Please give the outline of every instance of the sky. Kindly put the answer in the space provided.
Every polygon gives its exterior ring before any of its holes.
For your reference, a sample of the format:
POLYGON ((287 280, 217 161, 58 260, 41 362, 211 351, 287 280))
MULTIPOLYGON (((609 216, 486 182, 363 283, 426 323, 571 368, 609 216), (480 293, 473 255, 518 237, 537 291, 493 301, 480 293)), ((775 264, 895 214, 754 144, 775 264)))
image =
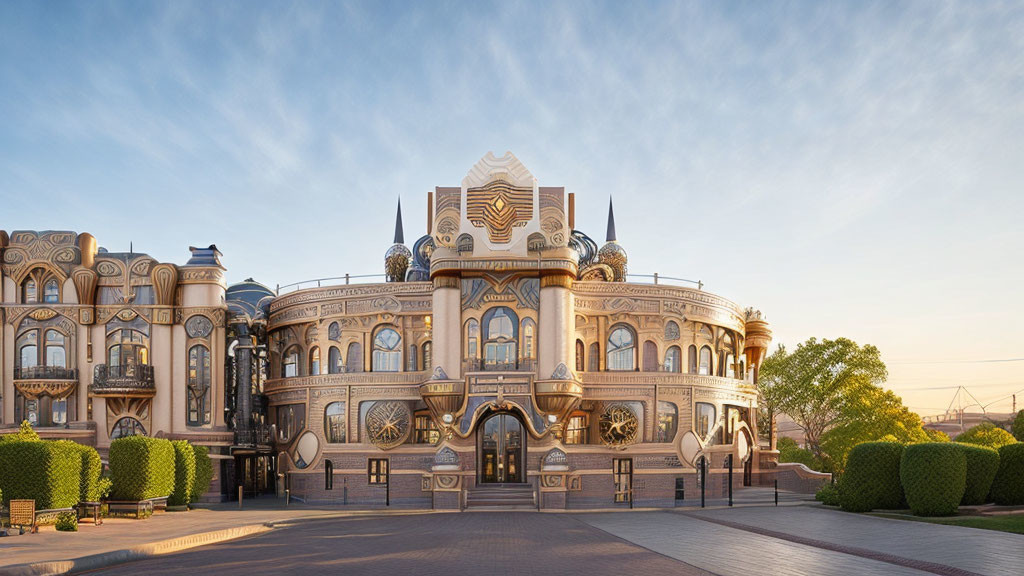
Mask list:
POLYGON ((576 194, 576 227, 602 241, 609 197, 614 197, 618 238, 629 254, 631 272, 699 279, 709 291, 763 311, 779 343, 792 347, 808 338, 846 337, 879 347, 890 371, 887 385, 922 415, 942 413, 962 385, 991 410, 1009 412, 1012 392, 1024 408, 1024 262, 1024 178, 1024 4, 991 2, 354 2, 44 2, 0 1, 0 229, 60 229, 91 233, 110 251, 136 250, 179 265, 188 259, 188 246, 218 245, 231 283, 251 277, 272 287, 317 277, 381 273, 400 196, 409 241, 425 233, 426 191, 456 185, 485 153, 512 151, 544 186, 561 186, 576 194))

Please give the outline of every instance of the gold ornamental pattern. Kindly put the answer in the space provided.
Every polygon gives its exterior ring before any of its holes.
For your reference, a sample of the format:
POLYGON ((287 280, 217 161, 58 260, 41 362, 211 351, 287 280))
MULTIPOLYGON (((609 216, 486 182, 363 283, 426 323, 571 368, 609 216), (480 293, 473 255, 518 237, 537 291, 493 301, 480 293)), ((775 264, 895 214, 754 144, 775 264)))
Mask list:
POLYGON ((636 440, 639 427, 637 416, 630 407, 620 404, 614 404, 607 407, 600 417, 600 435, 602 440, 606 445, 616 447, 632 444, 636 440))
POLYGON ((393 448, 403 443, 408 435, 410 428, 411 415, 408 407, 404 402, 390 401, 376 402, 366 415, 366 426, 369 439, 377 447, 385 450, 393 448))
POLYGON ((467 190, 466 218, 475 226, 486 228, 490 242, 501 244, 511 242, 512 228, 525 226, 533 216, 533 189, 513 186, 508 182, 499 179, 493 181, 482 187, 467 190))

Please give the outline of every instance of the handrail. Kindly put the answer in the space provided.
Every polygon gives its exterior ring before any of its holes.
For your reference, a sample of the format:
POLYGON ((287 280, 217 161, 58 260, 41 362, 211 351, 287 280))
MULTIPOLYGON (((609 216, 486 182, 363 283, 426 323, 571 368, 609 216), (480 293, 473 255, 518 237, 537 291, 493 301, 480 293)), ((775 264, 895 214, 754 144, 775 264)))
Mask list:
MULTIPOLYGON (((277 284, 274 295, 280 296, 283 291, 297 291, 303 289, 303 285, 310 285, 315 283, 316 287, 322 287, 326 282, 328 286, 339 284, 350 285, 354 279, 386 278, 386 274, 346 274, 342 276, 315 278, 283 285, 277 284)), ((652 274, 644 274, 630 273, 626 274, 626 278, 653 278, 653 284, 657 285, 665 280, 695 285, 698 290, 703 290, 704 283, 700 280, 693 280, 679 277, 665 276, 656 272, 652 274)), ((314 286, 305 286, 309 288, 314 286)))

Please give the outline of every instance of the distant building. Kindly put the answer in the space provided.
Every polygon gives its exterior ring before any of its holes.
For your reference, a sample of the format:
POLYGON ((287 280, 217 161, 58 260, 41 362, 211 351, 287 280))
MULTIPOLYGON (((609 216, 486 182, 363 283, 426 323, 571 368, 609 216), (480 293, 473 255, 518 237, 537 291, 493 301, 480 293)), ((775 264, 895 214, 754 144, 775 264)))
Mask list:
POLYGON ((279 294, 252 280, 225 289, 215 247, 196 251, 186 265, 159 264, 144 255, 101 253, 89 234, 17 232, 3 239, 3 426, 12 430, 22 418, 32 420, 46 437, 70 437, 105 448, 112 437, 128 433, 190 438, 211 445, 224 464, 217 481, 228 495, 240 484, 250 493, 287 491, 308 501, 448 509, 483 503, 530 504, 550 509, 622 505, 671 506, 680 489, 695 492, 700 462, 720 472, 732 457, 737 484, 756 483, 768 462, 758 449, 756 374, 772 335, 761 314, 695 287, 629 281, 627 252, 618 241, 610 205, 605 243, 601 247, 574 226, 574 197, 558 187, 543 187, 513 155, 486 155, 456 187, 439 187, 429 195, 427 232, 407 248, 399 209, 394 244, 386 251, 383 282, 308 287, 279 294))

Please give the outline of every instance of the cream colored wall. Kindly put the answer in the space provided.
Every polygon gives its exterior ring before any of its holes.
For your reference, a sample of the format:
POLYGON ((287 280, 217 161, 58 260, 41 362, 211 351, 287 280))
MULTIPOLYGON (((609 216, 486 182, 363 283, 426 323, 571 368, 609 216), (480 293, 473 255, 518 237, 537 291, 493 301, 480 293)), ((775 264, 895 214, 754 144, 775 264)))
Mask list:
POLYGON ((14 362, 14 327, 5 323, 0 330, 0 362, 0 376, 2 376, 3 412, 0 419, 3 423, 14 423, 14 388, 13 384, 14 362))
POLYGON ((150 362, 154 370, 156 393, 152 401, 151 414, 152 418, 150 435, 160 431, 172 432, 171 404, 174 384, 172 377, 172 356, 174 348, 171 326, 154 324, 150 326, 150 362))
POLYGON ((568 289, 558 286, 541 287, 540 297, 538 354, 538 377, 547 378, 552 374, 559 363, 564 363, 571 370, 575 367, 574 332, 574 320, 572 296, 568 289))
POLYGON ((4 277, 2 282, 3 302, 12 304, 16 303, 17 295, 17 286, 11 277, 4 277))
POLYGON ((449 287, 436 287, 433 292, 433 317, 432 326, 434 338, 433 343, 433 354, 432 358, 434 366, 441 366, 450 378, 459 378, 461 374, 461 358, 462 354, 461 329, 461 296, 460 289, 449 287))
MULTIPOLYGON (((88 421, 88 386, 92 378, 92 368, 93 364, 88 362, 88 345, 89 327, 84 325, 79 324, 76 337, 77 347, 73 353, 76 354, 77 367, 79 371, 77 395, 78 412, 75 421, 80 422, 84 422, 88 421)), ((96 348, 94 344, 94 353, 96 348)))
MULTIPOLYGON (((96 364, 106 364, 106 326, 102 324, 95 324, 91 328, 93 347, 93 354, 92 363, 88 365, 88 374, 85 382, 91 382, 93 369, 96 364)), ((107 419, 105 398, 95 397, 91 399, 93 404, 93 420, 96 424, 96 437, 98 446, 106 447, 110 444, 107 419)))

